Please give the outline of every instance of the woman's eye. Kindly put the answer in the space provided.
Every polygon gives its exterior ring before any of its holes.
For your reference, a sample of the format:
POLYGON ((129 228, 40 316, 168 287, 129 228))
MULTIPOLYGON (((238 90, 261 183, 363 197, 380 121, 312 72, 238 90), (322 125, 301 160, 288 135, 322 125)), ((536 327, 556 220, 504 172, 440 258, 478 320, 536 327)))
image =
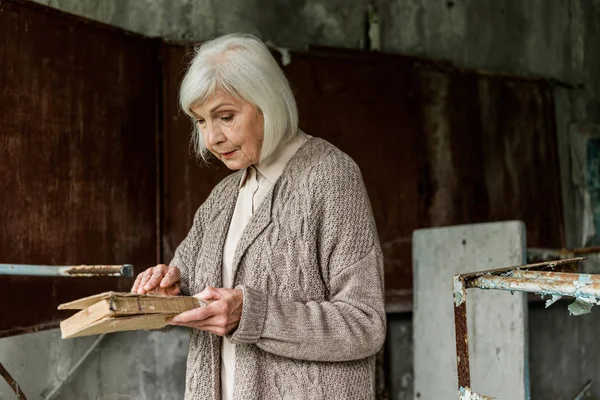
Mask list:
POLYGON ((221 119, 222 121, 227 122, 231 121, 233 117, 234 116, 229 115, 227 116, 222 116, 221 119))
POLYGON ((202 119, 198 119, 196 122, 201 125, 206 121, 202 119))

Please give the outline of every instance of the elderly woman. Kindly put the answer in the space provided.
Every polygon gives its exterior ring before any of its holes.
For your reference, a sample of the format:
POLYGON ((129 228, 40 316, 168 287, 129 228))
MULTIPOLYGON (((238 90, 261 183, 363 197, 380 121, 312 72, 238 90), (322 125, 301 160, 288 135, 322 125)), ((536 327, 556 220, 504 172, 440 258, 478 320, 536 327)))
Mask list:
POLYGON ((193 295, 210 303, 206 306, 185 312, 173 318, 171 324, 192 327, 186 378, 186 399, 369 399, 375 397, 374 372, 375 355, 384 342, 386 328, 382 255, 372 211, 359 168, 350 157, 325 140, 307 135, 298 128, 298 113, 294 97, 287 80, 266 46, 255 37, 248 35, 226 35, 204 44, 198 49, 181 85, 180 105, 195 123, 194 139, 199 156, 205 159, 211 154, 235 172, 218 184, 197 211, 190 231, 178 248, 170 264, 151 267, 138 276, 132 288, 133 292, 193 295))

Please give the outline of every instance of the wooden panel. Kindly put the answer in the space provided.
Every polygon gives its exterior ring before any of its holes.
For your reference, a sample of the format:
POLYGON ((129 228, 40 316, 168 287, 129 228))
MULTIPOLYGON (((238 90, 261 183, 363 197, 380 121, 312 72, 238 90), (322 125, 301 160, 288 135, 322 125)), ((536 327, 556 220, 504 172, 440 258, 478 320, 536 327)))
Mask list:
MULTIPOLYGON (((71 16, 27 2, 3 1, 0 5, 0 37, 4 38, 0 51, 0 175, 0 262, 35 264, 113 264, 132 263, 139 270, 157 262, 156 208, 156 144, 158 71, 157 64, 157 44, 153 41, 71 16)), ((0 317, 0 336, 52 326, 68 315, 55 309, 62 302, 108 290, 128 290, 132 279, 102 278, 41 278, 1 276, 0 304, 12 304, 11 310, 0 317)))
POLYGON ((410 298, 411 276, 410 255, 412 230, 424 225, 427 218, 427 205, 422 194, 422 180, 426 171, 426 146, 421 109, 423 103, 418 71, 408 69, 399 74, 397 65, 358 57, 350 61, 346 58, 326 54, 294 53, 290 64, 284 68, 294 90, 300 111, 300 127, 311 135, 322 137, 331 142, 352 157, 361 169, 373 209, 385 258, 386 293, 401 298, 410 298))
POLYGON ((529 246, 561 247, 564 242, 553 106, 550 87, 543 81, 485 74, 439 66, 429 62, 412 58, 327 49, 315 49, 306 53, 292 53, 292 61, 285 69, 297 96, 303 128, 309 133, 326 138, 353 157, 361 168, 373 207, 385 257, 386 293, 390 310, 409 308, 399 302, 410 301, 412 288, 411 235, 414 230, 426 227, 520 219, 527 224, 529 246))
MULTIPOLYGON (((529 246, 559 247, 563 245, 563 228, 552 95, 547 82, 462 70, 415 58, 333 49, 316 48, 306 52, 291 51, 291 62, 283 68, 295 92, 300 112, 300 125, 308 134, 325 138, 349 154, 361 168, 373 208, 385 256, 386 293, 391 310, 409 310, 412 296, 411 234, 419 228, 514 219, 521 219, 526 223, 529 246)), ((169 84, 165 89, 165 105, 173 107, 165 113, 165 151, 172 158, 166 162, 165 179, 178 183, 165 185, 166 199, 173 199, 165 207, 165 254, 171 253, 190 227, 194 211, 206 197, 211 189, 228 171, 200 170, 188 154, 190 123, 176 113, 176 93, 184 64, 181 60, 193 47, 180 43, 166 45, 165 59, 169 68, 163 73, 169 84)))

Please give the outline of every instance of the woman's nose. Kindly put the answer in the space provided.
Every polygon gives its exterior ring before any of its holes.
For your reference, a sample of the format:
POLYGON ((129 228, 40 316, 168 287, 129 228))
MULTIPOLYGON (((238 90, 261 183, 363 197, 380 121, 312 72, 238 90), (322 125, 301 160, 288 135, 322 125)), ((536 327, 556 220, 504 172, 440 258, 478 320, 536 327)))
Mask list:
POLYGON ((213 146, 222 142, 226 139, 222 132, 218 124, 212 124, 208 123, 203 130, 206 137, 205 139, 208 145, 213 146))

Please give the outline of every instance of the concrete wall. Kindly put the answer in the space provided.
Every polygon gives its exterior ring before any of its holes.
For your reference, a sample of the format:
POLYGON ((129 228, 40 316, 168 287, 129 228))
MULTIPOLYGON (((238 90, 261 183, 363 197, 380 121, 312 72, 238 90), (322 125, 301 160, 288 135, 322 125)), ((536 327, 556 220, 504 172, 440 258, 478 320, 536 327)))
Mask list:
MULTIPOLYGON (((0 339, 0 361, 20 386, 28 400, 128 399, 151 400, 180 400, 184 398, 185 372, 190 330, 183 328, 175 328, 168 332, 151 332, 139 331, 62 340, 58 329, 51 330, 0 339)), ((4 380, 0 378, 0 399, 13 400, 15 395, 4 380)))
MULTIPOLYGON (((37 2, 143 34, 173 39, 198 40, 233 31, 247 31, 283 47, 301 48, 309 44, 362 48, 370 42, 385 52, 410 54, 437 59, 447 59, 460 66, 519 74, 529 74, 566 82, 568 87, 556 85, 557 115, 567 246, 581 246, 589 239, 581 235, 585 216, 581 183, 573 180, 569 131, 570 124, 600 124, 600 52, 597 47, 600 42, 600 0, 379 0, 374 3, 378 11, 369 17, 372 24, 370 31, 365 23, 369 1, 362 0, 37 0, 37 2)), ((598 326, 595 315, 568 319, 566 313, 535 308, 530 317, 532 386, 533 398, 569 398, 583 377, 582 368, 596 363, 599 344, 590 339, 598 326), (557 341, 567 356, 556 353, 557 341), (569 385, 563 385, 563 378, 572 378, 569 385), (553 375, 545 373, 550 367, 553 375), (568 328, 576 327, 576 334, 568 328)), ((56 330, 0 340, 0 355, 7 366, 28 371, 18 375, 41 393, 40 388, 52 386, 57 378, 48 371, 55 363, 50 347, 56 344, 56 330), (40 351, 26 351, 36 345, 40 351)), ((391 316, 386 352, 388 358, 392 399, 412 399, 412 329, 410 316, 391 316)), ((126 374, 122 348, 128 348, 129 354, 145 354, 145 349, 137 349, 130 335, 114 335, 104 343, 102 355, 104 361, 89 359, 74 386, 93 391, 97 384, 94 370, 100 368, 112 372, 101 376, 100 385, 117 374, 126 374), (80 385, 90 378, 89 386, 80 385)), ((64 349, 75 359, 87 342, 64 349)), ((133 339, 145 342, 154 338, 153 334, 140 333, 133 339)), ((0 398, 10 398, 6 387, 0 383, 0 398)), ((172 375, 181 378, 180 370, 175 370, 172 375)), ((87 392, 93 398, 99 392, 87 392)))

